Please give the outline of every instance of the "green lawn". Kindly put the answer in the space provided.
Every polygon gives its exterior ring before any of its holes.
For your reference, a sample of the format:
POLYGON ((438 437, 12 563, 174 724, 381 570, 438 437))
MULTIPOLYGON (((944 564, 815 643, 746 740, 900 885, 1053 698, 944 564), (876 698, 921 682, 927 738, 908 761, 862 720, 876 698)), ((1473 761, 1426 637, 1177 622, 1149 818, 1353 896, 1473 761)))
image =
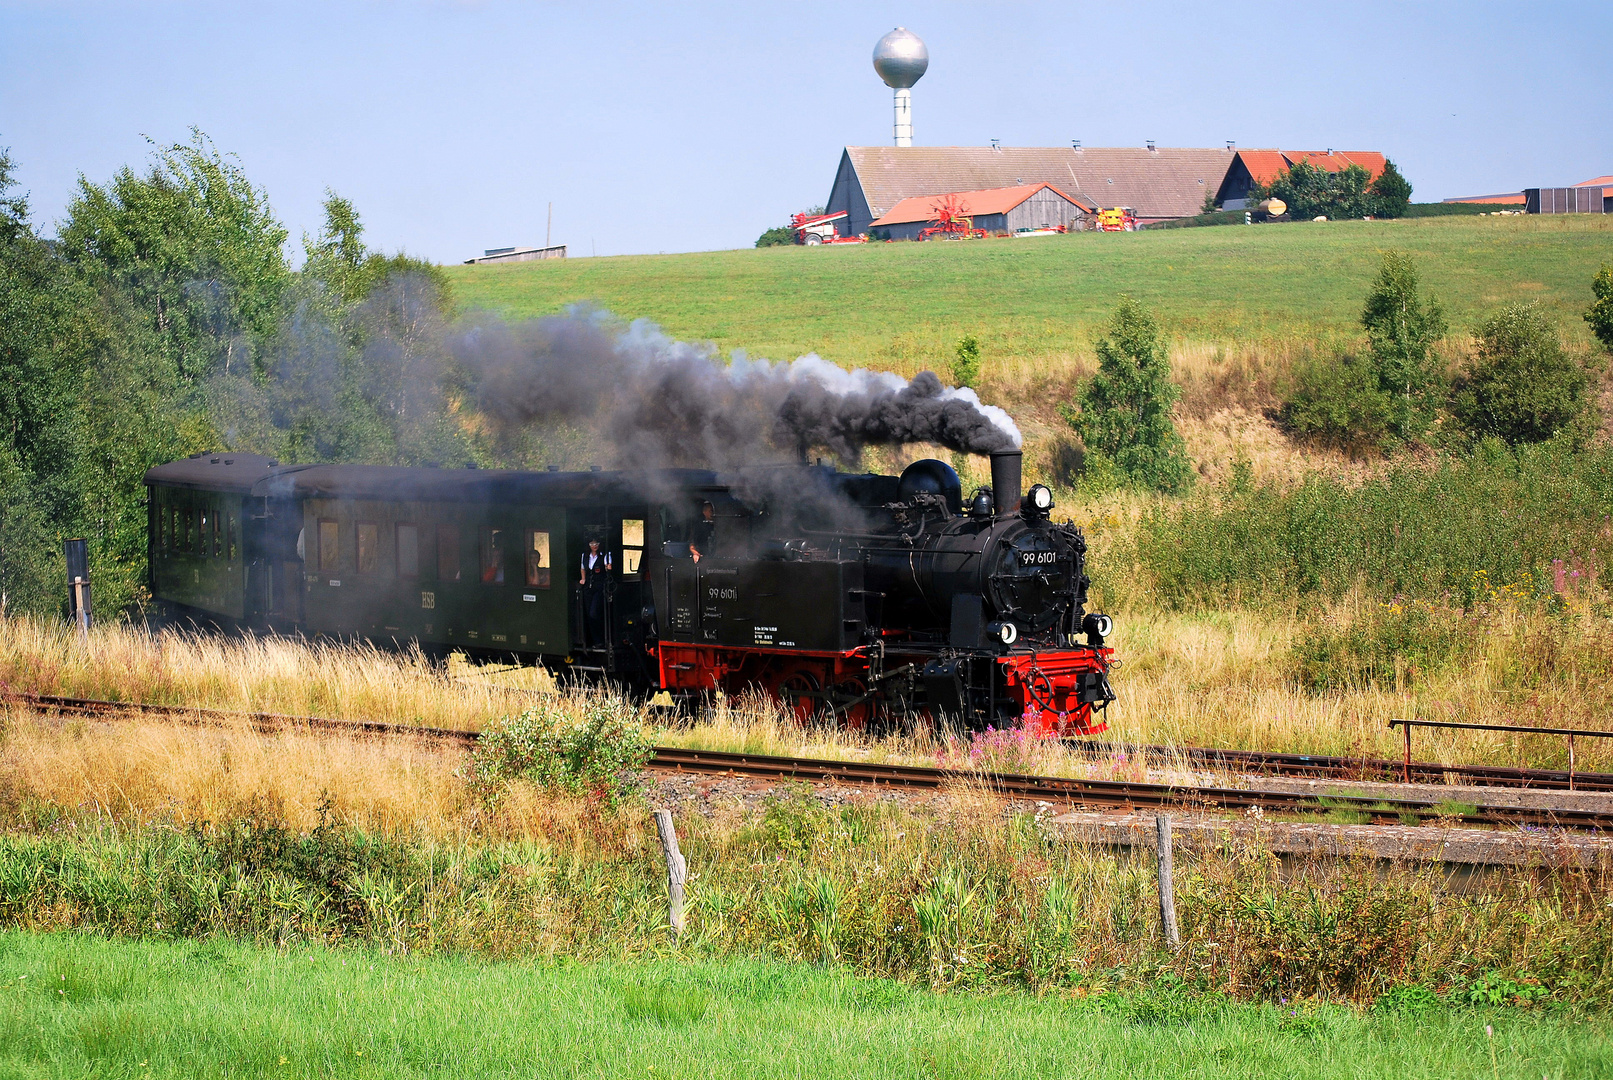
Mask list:
POLYGON ((1589 283, 1601 263, 1613 260, 1613 218, 1563 217, 1447 217, 1394 221, 1209 228, 962 243, 899 243, 810 249, 789 247, 672 255, 577 259, 449 269, 462 306, 525 316, 550 313, 571 302, 594 301, 625 317, 650 317, 673 334, 780 359, 815 350, 837 362, 910 370, 948 354, 957 336, 973 332, 985 342, 987 358, 1034 358, 1088 350, 1092 333, 1124 292, 1155 309, 1171 334, 1184 341, 1255 341, 1352 332, 1382 249, 1400 248, 1413 254, 1458 331, 1469 329, 1490 308, 1516 300, 1542 301, 1573 342, 1590 341, 1580 314, 1590 303, 1589 283))
POLYGON ((885 982, 852 979, 803 965, 652 962, 562 965, 388 956, 362 950, 264 950, 219 941, 176 944, 15 933, 0 935, 0 1077, 481 1077, 948 1077, 1303 1078, 1604 1077, 1613 1074, 1613 1039, 1604 1018, 1436 1007, 1417 1014, 1358 1014, 1337 1007, 1300 1012, 1175 995, 1092 1004, 1091 999, 937 995, 885 982))

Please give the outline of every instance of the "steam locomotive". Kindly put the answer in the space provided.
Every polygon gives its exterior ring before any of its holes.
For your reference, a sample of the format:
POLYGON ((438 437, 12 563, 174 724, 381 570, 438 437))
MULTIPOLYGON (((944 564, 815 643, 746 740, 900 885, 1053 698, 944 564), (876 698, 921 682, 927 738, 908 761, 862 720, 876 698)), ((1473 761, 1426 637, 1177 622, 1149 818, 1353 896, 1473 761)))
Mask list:
POLYGON ((897 476, 844 473, 823 464, 749 468, 723 474, 705 470, 543 472, 283 464, 254 454, 211 453, 155 467, 148 472, 150 592, 165 619, 270 632, 417 643, 429 652, 511 657, 640 691, 692 695, 762 688, 804 722, 851 726, 959 724, 975 727, 1021 721, 1044 731, 1075 735, 1102 731, 1101 712, 1112 699, 1108 616, 1087 612, 1086 542, 1076 526, 1051 521, 1052 493, 1038 484, 1022 500, 1019 452, 992 454, 992 484, 964 500, 959 476, 941 460, 918 460, 897 476), (590 539, 609 555, 610 571, 594 576, 583 569, 590 539))

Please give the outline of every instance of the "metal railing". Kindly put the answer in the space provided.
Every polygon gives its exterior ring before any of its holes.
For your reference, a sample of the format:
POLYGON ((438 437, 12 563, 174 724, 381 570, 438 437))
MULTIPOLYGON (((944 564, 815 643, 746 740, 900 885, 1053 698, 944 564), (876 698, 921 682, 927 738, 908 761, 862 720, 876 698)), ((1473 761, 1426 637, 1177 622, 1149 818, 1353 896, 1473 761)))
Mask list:
POLYGON ((1574 741, 1576 737, 1613 738, 1613 731, 1603 731, 1561 728, 1535 727, 1444 721, 1392 719, 1389 723, 1390 730, 1400 725, 1404 731, 1404 753, 1403 782, 1410 783, 1412 744, 1412 727, 1442 728, 1498 731, 1516 734, 1559 735, 1567 737, 1569 791, 1575 790, 1575 754, 1574 741))

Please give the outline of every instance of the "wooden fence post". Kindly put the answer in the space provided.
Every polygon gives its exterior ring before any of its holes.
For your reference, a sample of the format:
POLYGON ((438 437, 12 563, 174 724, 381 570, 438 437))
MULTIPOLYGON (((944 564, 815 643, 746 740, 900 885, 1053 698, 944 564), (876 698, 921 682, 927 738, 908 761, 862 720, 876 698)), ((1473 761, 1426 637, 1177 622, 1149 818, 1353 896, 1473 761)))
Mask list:
POLYGON ((686 860, 679 849, 671 812, 664 809, 656 809, 654 815, 659 839, 667 865, 669 902, 669 922, 674 943, 678 940, 684 927, 684 893, 687 870, 686 860))
POLYGON ((1165 814, 1156 815, 1157 840, 1158 889, 1161 918, 1167 944, 1173 949, 1179 947, 1180 941, 1174 901, 1172 835, 1170 818, 1165 814))

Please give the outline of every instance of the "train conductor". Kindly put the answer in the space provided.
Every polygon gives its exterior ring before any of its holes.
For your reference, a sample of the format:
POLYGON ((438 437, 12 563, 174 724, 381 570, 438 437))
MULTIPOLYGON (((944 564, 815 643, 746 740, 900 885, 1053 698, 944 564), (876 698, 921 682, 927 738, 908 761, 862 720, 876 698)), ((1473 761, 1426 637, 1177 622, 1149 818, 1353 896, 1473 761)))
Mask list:
POLYGON ((588 551, 581 556, 579 585, 582 586, 587 628, 587 639, 590 646, 600 647, 606 644, 605 621, 605 601, 612 565, 611 552, 601 550, 601 540, 597 537, 590 537, 588 541, 588 551))

